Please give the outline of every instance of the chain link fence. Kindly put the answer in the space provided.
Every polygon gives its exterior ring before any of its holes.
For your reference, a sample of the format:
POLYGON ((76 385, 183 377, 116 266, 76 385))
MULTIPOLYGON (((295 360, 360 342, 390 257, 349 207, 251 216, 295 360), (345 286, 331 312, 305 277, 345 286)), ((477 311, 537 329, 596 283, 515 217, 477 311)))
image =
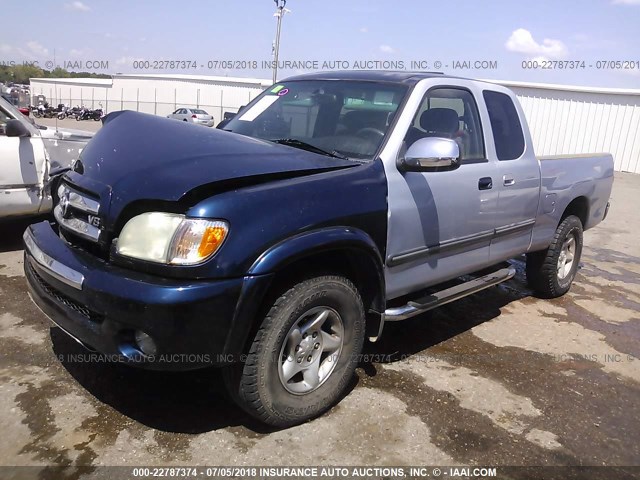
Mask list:
POLYGON ((93 109, 101 108, 105 113, 123 110, 131 110, 144 113, 165 116, 170 114, 179 108, 195 108, 202 109, 213 115, 216 122, 222 121, 225 113, 236 113, 240 108, 248 103, 260 94, 260 90, 252 89, 225 91, 224 89, 214 92, 205 89, 193 91, 177 88, 173 89, 141 88, 126 91, 122 89, 114 91, 110 89, 98 87, 94 88, 34 88, 32 95, 32 104, 42 103, 42 94, 50 106, 56 106, 62 104, 72 107, 78 106, 93 109))

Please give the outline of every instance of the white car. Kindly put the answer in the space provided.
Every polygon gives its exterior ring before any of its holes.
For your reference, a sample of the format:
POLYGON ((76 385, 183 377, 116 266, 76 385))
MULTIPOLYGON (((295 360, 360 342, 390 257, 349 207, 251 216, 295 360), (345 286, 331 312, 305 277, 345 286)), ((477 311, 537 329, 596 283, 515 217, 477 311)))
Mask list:
POLYGON ((73 161, 77 158, 88 141, 93 137, 94 133, 76 130, 58 129, 36 125, 3 98, 0 98, 0 217, 36 215, 50 211, 52 201, 50 182, 58 173, 70 168, 73 161))
POLYGON ((193 108, 179 108, 171 114, 166 117, 169 118, 206 126, 210 127, 214 127, 214 120, 213 116, 209 114, 205 111, 201 109, 193 108))

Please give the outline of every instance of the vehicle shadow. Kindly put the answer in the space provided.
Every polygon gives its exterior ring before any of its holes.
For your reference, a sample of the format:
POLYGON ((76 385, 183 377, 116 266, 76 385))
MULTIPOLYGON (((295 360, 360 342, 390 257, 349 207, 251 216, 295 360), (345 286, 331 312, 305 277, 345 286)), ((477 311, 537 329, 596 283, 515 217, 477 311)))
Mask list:
POLYGON ((384 333, 377 343, 367 343, 363 351, 362 360, 359 365, 367 376, 374 377, 377 373, 376 365, 407 360, 413 355, 420 354, 441 343, 459 335, 481 324, 492 320, 500 316, 502 308, 513 302, 534 295, 526 284, 524 260, 512 260, 511 265, 516 268, 517 273, 515 277, 507 282, 409 319, 399 322, 387 322, 384 327, 384 333))
MULTIPOLYGON (((62 365, 76 381, 98 400, 110 406, 122 414, 151 428, 167 432, 197 434, 228 427, 243 427, 256 434, 267 434, 277 430, 260 423, 241 410, 226 394, 220 369, 213 368, 184 372, 165 372, 145 370, 105 361, 86 350, 58 328, 51 328, 51 337, 55 354, 62 365)), ((366 344, 359 367, 366 377, 376 377, 377 365, 406 359, 500 315, 500 309, 513 301, 531 295, 524 285, 522 268, 515 265, 519 272, 515 278, 504 284, 441 308, 402 322, 388 323, 380 342, 366 344)), ((348 395, 361 381, 355 374, 344 396, 348 395)))
POLYGON ((243 426, 256 433, 268 433, 272 430, 256 421, 234 404, 226 394, 220 368, 209 368, 185 372, 170 372, 145 370, 108 361, 96 353, 90 352, 76 342, 59 328, 53 327, 50 332, 54 353, 61 364, 76 381, 99 401, 110 406, 123 415, 151 428, 167 432, 195 434, 207 432, 227 427, 243 426))
POLYGON ((6 220, 0 220, 0 253, 21 250, 23 249, 22 236, 25 230, 29 225, 46 219, 45 215, 40 217, 32 217, 24 219, 6 220))

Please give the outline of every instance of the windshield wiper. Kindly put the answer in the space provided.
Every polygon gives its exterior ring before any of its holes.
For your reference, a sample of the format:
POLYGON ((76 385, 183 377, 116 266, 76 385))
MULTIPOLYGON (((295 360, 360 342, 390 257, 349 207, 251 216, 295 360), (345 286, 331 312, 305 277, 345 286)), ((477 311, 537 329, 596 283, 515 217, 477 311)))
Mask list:
POLYGON ((345 156, 334 150, 332 151, 327 151, 308 143, 302 141, 297 139, 289 138, 282 139, 270 140, 275 143, 301 149, 312 152, 340 159, 349 160, 349 158, 345 156))

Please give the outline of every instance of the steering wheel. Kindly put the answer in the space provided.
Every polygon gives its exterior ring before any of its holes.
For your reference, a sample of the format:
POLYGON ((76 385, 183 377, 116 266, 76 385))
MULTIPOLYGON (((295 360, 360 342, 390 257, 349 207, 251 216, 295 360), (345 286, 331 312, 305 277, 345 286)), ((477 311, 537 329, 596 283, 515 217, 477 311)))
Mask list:
POLYGON ((372 127, 366 127, 361 129, 356 132, 356 136, 367 138, 368 137, 380 137, 380 139, 384 137, 384 132, 376 128, 372 127))

